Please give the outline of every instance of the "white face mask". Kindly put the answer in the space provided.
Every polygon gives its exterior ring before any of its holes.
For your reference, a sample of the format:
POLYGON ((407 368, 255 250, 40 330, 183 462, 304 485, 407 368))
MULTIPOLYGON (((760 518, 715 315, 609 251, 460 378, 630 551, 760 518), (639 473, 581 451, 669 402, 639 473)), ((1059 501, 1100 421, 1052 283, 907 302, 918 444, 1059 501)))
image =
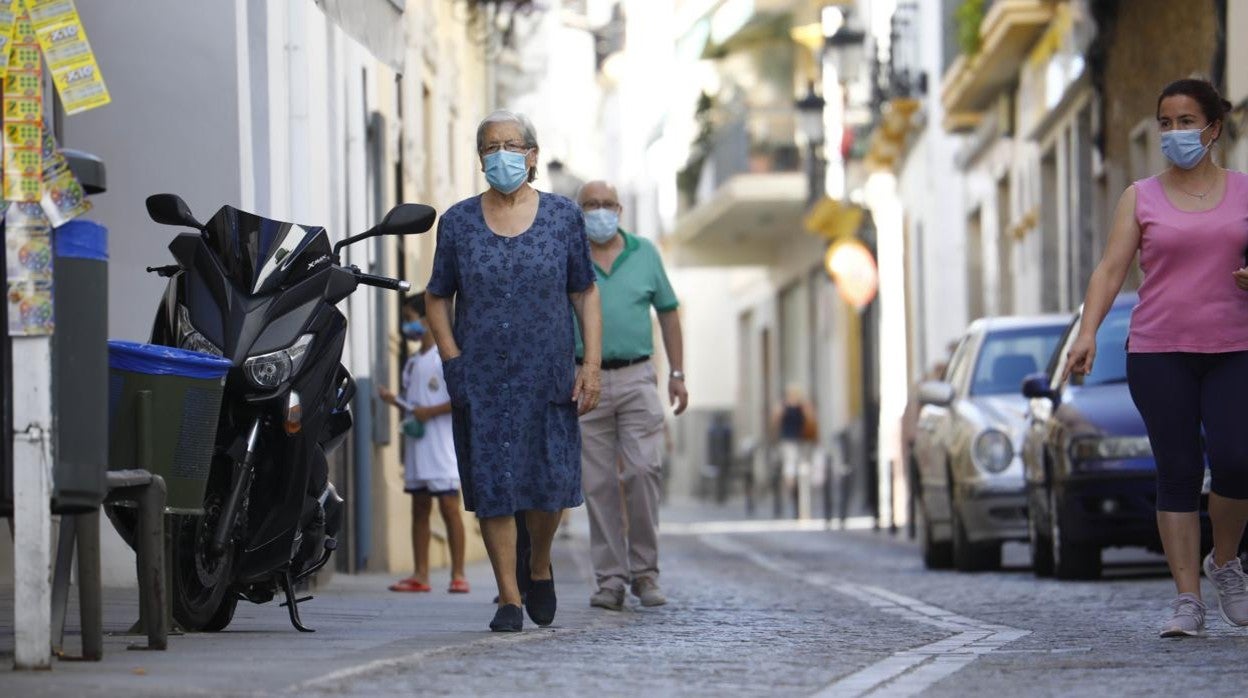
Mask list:
POLYGON ((605 243, 613 238, 617 234, 619 225, 619 214, 611 209, 600 208, 584 213, 586 228, 586 233, 590 240, 599 244, 605 243))

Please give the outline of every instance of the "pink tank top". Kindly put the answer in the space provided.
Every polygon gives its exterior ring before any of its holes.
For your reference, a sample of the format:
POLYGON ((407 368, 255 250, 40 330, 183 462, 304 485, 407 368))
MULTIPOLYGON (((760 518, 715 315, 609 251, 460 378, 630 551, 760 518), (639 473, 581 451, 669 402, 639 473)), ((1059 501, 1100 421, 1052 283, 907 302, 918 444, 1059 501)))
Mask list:
POLYGON ((1144 277, 1139 292, 1139 301, 1132 314, 1128 350, 1137 353, 1183 352, 1214 353, 1248 350, 1248 292, 1238 289, 1231 274, 1245 265, 1245 254, 1248 249, 1248 174, 1228 170, 1225 196, 1215 208, 1200 212, 1185 212, 1173 206, 1156 176, 1136 182, 1136 218, 1141 231, 1140 262, 1144 277))

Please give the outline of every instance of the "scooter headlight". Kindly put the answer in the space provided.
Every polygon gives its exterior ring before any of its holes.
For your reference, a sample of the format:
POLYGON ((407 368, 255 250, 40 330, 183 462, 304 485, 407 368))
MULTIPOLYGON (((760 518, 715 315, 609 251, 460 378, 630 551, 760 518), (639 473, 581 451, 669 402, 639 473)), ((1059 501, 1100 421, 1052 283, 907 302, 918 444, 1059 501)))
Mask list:
POLYGON ((273 352, 250 357, 244 363, 244 370, 249 380, 258 387, 271 389, 276 388, 291 378, 299 369, 314 336, 310 334, 304 334, 291 347, 273 352))
POLYGON ((190 320, 189 311, 185 305, 178 305, 178 313, 177 344, 179 348, 222 357, 223 352, 194 327, 190 320))

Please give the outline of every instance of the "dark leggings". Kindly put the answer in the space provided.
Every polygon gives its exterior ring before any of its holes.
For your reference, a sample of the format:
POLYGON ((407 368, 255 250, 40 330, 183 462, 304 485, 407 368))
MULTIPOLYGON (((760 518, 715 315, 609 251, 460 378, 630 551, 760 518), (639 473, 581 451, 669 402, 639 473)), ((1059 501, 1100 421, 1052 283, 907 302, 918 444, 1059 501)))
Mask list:
POLYGON ((1145 423, 1156 463, 1157 477, 1157 510, 1171 512, 1193 512, 1198 510, 1204 471, 1204 454, 1202 450, 1202 425, 1211 475, 1211 491, 1222 497, 1248 500, 1248 420, 1244 415, 1243 402, 1248 395, 1248 355, 1247 351, 1209 354, 1187 353, 1129 353, 1127 363, 1127 374, 1130 393, 1145 423))

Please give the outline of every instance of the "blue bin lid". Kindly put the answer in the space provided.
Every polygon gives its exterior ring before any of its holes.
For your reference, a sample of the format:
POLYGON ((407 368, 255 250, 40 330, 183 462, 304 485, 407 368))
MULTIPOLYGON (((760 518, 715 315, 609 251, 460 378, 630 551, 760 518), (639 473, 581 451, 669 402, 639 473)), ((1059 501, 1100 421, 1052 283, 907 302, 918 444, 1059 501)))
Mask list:
POLYGON ((233 365, 231 361, 208 354, 171 347, 111 339, 108 343, 110 369, 154 375, 171 375, 196 379, 221 379, 233 365))
POLYGON ((105 227, 93 221, 80 219, 75 219, 64 224, 55 230, 54 239, 55 254, 59 258, 73 258, 103 261, 108 261, 107 243, 108 233, 105 227))

